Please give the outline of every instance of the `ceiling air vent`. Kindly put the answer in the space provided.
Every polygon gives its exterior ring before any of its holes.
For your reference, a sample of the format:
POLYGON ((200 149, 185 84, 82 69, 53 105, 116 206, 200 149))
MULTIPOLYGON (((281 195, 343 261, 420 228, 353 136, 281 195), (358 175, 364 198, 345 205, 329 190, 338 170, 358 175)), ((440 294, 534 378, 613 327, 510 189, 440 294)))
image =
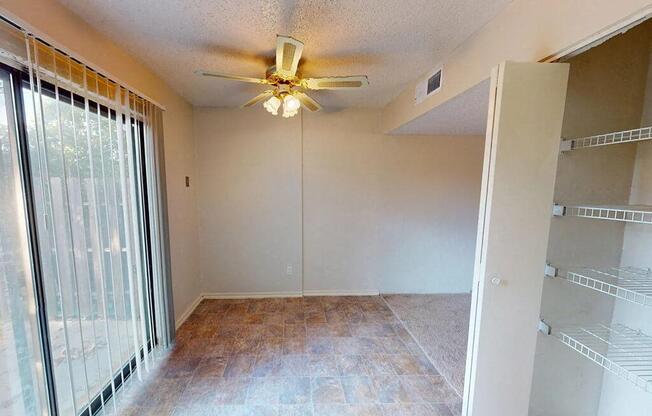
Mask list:
POLYGON ((433 71, 425 78, 418 83, 416 87, 415 94, 415 104, 422 102, 425 98, 435 93, 441 89, 442 79, 442 68, 440 67, 433 71))

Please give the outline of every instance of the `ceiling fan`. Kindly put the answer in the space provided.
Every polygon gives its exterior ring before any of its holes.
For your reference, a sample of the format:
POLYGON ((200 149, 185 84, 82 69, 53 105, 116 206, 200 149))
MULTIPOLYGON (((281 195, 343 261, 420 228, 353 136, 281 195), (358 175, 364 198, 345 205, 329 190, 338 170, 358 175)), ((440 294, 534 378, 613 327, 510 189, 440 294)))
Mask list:
POLYGON ((266 85, 270 86, 270 88, 247 102, 241 107, 252 107, 264 101, 264 109, 276 116, 282 104, 283 107, 282 117, 288 118, 297 114, 301 106, 313 112, 321 110, 321 106, 303 91, 308 90, 332 90, 351 89, 369 86, 367 75, 351 76, 342 76, 315 78, 303 78, 297 71, 304 44, 300 41, 288 36, 277 35, 276 58, 276 64, 268 68, 264 78, 256 78, 227 74, 219 72, 200 70, 195 71, 196 74, 205 76, 266 85))

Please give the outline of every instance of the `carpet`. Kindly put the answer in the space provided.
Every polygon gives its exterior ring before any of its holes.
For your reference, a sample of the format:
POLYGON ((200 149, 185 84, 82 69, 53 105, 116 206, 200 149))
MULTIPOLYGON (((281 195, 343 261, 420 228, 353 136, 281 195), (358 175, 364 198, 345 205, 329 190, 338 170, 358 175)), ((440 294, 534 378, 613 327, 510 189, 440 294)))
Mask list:
POLYGON ((463 392, 471 298, 470 294, 402 295, 382 295, 386 302, 423 349, 441 375, 445 377, 461 398, 463 392))

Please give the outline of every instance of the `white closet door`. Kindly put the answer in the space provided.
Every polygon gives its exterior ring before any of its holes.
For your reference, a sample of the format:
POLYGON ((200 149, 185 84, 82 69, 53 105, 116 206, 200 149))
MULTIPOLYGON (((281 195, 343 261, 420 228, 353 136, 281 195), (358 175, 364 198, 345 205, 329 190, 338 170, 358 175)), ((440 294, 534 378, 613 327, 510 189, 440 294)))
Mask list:
POLYGON ((534 359, 553 193, 568 75, 568 65, 505 62, 493 71, 484 165, 475 268, 465 392, 464 416, 527 416, 534 359))

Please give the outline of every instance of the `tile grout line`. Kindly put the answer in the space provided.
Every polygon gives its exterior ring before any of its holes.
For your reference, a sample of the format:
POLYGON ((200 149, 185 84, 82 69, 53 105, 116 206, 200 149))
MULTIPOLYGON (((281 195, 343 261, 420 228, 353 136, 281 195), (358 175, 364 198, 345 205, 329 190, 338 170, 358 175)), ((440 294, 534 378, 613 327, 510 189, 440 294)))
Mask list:
POLYGON ((403 327, 408 333, 423 353, 439 374, 446 382, 459 398, 463 400, 463 398, 457 390, 451 383, 446 376, 441 373, 437 365, 436 366, 429 354, 425 350, 425 348, 421 345, 416 337, 409 328, 405 322, 401 319, 397 313, 386 300, 383 295, 379 295, 380 297, 396 318, 400 322, 403 327))

